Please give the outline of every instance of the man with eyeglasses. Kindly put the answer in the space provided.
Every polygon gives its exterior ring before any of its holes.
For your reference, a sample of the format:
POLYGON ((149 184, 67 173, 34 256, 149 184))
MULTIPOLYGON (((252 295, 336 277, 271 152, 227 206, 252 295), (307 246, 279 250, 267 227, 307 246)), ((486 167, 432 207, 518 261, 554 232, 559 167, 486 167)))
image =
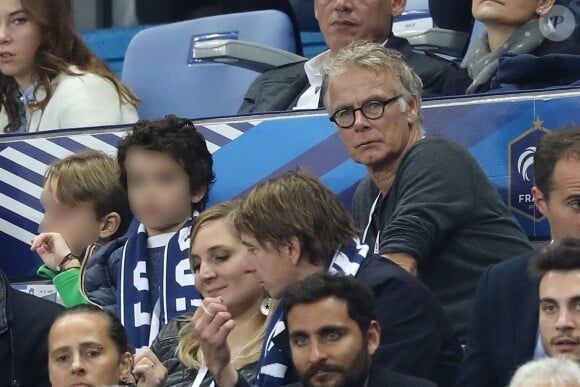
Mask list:
POLYGON ((463 342, 471 304, 479 278, 486 267, 499 261, 531 251, 530 242, 476 161, 467 150, 443 137, 435 136, 425 137, 420 104, 422 82, 397 52, 373 43, 355 42, 339 52, 323 66, 325 106, 352 159, 366 166, 370 175, 359 184, 353 200, 353 215, 362 235, 362 240, 376 253, 395 262, 424 281, 439 299, 463 342))

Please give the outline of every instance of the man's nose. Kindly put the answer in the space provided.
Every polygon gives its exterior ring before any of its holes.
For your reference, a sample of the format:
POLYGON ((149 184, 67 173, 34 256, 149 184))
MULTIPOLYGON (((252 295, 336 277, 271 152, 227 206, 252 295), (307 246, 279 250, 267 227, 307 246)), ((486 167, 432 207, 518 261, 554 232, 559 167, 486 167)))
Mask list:
POLYGON ((322 360, 326 360, 326 355, 324 351, 320 346, 317 340, 312 340, 310 345, 309 360, 311 364, 313 364, 318 362, 322 360))
POLYGON ((568 310, 566 308, 562 308, 559 313, 558 315, 558 319, 556 323, 556 329, 561 330, 567 330, 573 328, 574 323, 573 325, 572 313, 568 310))

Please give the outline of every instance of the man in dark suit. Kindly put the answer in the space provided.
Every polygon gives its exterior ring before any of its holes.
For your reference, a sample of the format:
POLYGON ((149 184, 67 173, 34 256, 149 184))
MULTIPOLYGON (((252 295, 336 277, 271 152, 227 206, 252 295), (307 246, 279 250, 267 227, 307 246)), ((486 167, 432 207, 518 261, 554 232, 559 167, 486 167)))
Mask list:
POLYGON ((542 343, 546 353, 550 357, 564 357, 580 362, 580 242, 580 238, 565 238, 552 244, 546 248, 533 260, 531 270, 538 279, 539 283, 539 327, 542 343))
MULTIPOLYGON (((546 356, 539 334, 538 323, 538 281, 529 275, 528 268, 532 253, 492 266, 484 273, 475 297, 464 360, 461 365, 457 386, 467 387, 507 385, 514 371, 522 364, 529 360, 546 356)), ((534 156, 534 166, 535 186, 532 190, 536 206, 550 223, 552 240, 559 240, 566 237, 580 237, 580 127, 548 133, 540 140, 534 156)))
POLYGON ((12 288, 4 273, 0 269, 0 386, 39 387, 50 386, 48 374, 48 333, 52 323, 63 307, 55 303, 19 291, 12 288))
POLYGON ((290 347, 294 365, 301 382, 288 385, 289 387, 314 386, 384 387, 389 386, 424 387, 435 386, 432 382, 393 372, 373 362, 373 356, 379 347, 381 330, 374 311, 373 296, 371 291, 352 277, 321 272, 312 275, 292 285, 284 292, 281 302, 285 323, 288 329, 290 347))
POLYGON ((256 79, 250 87, 239 110, 240 113, 279 111, 297 109, 310 109, 322 107, 320 92, 322 81, 320 67, 332 54, 356 40, 364 40, 380 43, 401 53, 409 64, 423 81, 423 97, 440 96, 444 81, 450 74, 455 72, 455 67, 451 62, 438 58, 415 53, 407 40, 392 35, 392 19, 400 15, 405 10, 406 0, 395 0, 389 1, 379 0, 353 1, 314 0, 314 13, 329 49, 308 61, 282 66, 264 73, 256 79))

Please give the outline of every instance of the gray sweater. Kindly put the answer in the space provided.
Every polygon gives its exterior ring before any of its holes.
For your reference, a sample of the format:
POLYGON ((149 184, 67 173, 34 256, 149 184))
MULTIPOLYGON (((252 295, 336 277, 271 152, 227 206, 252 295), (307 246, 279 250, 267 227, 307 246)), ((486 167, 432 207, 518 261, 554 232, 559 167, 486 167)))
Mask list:
MULTIPOLYGON (((465 338, 472 302, 477 284, 483 271, 491 264, 531 251, 531 246, 525 234, 477 162, 467 150, 443 137, 433 136, 421 140, 412 146, 402 158, 392 187, 386 196, 382 195, 379 199, 364 242, 373 248, 379 234, 379 254, 405 253, 417 259, 420 278, 436 294, 463 343, 465 338)), ((369 221, 370 210, 380 190, 368 176, 359 185, 353 198, 353 216, 360 229, 365 230, 369 221)))

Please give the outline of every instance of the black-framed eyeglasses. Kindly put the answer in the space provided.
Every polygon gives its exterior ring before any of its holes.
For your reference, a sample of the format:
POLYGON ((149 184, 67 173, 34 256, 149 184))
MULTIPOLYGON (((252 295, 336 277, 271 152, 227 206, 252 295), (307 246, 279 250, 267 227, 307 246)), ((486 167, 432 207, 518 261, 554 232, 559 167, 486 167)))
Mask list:
POLYGON ((383 116, 385 108, 387 105, 401 97, 403 95, 398 95, 385 100, 368 100, 360 108, 346 108, 338 110, 329 118, 331 122, 333 122, 338 126, 342 128, 349 128, 354 125, 356 112, 361 111, 362 115, 368 119, 375 120, 383 116))

